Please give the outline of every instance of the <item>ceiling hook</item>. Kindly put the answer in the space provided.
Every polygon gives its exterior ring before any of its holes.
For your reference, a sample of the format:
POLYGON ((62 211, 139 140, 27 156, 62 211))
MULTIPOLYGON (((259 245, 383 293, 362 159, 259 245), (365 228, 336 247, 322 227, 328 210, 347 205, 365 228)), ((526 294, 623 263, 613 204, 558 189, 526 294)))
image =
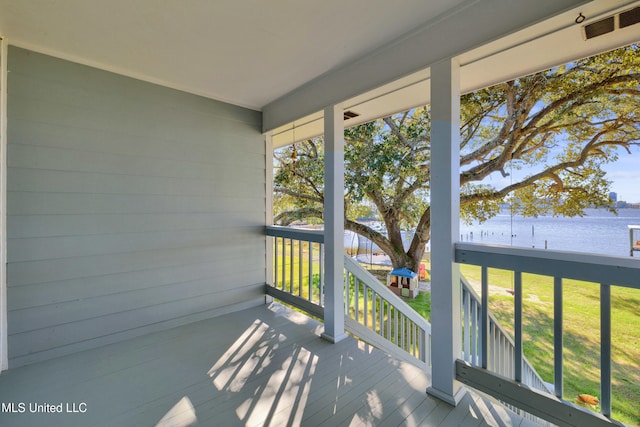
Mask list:
POLYGON ((576 25, 577 24, 580 24, 585 21, 586 17, 580 12, 578 16, 575 20, 576 25))

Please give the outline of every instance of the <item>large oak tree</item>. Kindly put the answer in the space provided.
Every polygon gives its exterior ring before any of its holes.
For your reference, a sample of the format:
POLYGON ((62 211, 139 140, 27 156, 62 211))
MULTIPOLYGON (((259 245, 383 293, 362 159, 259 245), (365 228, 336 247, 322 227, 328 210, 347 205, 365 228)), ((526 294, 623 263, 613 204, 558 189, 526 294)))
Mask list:
MULTIPOLYGON (((546 214, 573 216, 582 214, 585 208, 611 206, 608 195, 610 184, 601 166, 616 160, 620 149, 628 151, 640 141, 640 50, 634 45, 464 95, 461 99, 460 159, 461 211, 463 218, 485 220, 496 214, 501 203, 509 201, 516 213, 531 216, 546 214)), ((393 265, 416 270, 430 237, 429 177, 430 173, 430 110, 427 106, 347 129, 345 135, 345 228, 370 239, 390 257, 393 265), (359 222, 355 219, 373 209, 386 226, 386 234, 359 222), (403 247, 401 229, 413 229, 413 237, 407 250, 403 247)), ((288 225, 295 220, 322 219, 323 189, 323 145, 321 137, 297 143, 277 152, 275 178, 276 222, 288 225)))

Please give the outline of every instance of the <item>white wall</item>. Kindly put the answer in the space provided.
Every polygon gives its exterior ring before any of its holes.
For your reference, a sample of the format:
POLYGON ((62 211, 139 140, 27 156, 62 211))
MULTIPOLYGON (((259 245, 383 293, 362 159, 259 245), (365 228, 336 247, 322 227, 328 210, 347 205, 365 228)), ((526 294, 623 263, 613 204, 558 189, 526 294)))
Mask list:
POLYGON ((264 302, 265 252, 265 148, 259 113, 10 46, 9 53, 8 144, 8 323, 10 367, 17 366, 93 347, 208 317, 264 302))

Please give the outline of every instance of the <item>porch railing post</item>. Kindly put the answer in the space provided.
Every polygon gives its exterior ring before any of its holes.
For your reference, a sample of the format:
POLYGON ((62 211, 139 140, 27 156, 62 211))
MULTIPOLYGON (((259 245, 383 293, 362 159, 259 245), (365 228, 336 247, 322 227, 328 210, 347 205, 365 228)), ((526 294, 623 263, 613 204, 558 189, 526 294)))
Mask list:
POLYGON ((561 277, 554 277, 554 391, 556 396, 561 399, 563 396, 563 282, 561 277))
POLYGON ((341 104, 326 107, 324 111, 325 177, 324 212, 325 282, 324 290, 325 298, 324 332, 321 336, 331 342, 338 342, 346 337, 344 330, 344 231, 344 132, 343 109, 341 104))
POLYGON ((457 59, 449 58, 431 66, 431 174, 430 178, 431 192, 431 260, 432 288, 431 292, 432 352, 432 385, 426 392, 455 406, 461 400, 464 390, 455 379, 455 360, 461 357, 461 298, 460 271, 454 257, 454 245, 459 235, 459 167, 460 98, 459 65, 457 59))
POLYGON ((600 284, 601 322, 601 378, 600 384, 601 390, 600 402, 601 406, 601 413, 607 417, 611 417, 612 400, 611 375, 611 286, 608 284, 600 284))

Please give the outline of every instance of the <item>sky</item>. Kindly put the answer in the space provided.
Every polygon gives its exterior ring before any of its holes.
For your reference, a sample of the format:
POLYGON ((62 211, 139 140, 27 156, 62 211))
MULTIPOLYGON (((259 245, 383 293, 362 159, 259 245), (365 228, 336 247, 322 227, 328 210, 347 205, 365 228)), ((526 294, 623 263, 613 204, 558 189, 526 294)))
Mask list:
POLYGON ((618 200, 622 200, 631 203, 640 203, 640 149, 635 146, 630 155, 624 150, 619 152, 619 158, 616 162, 606 165, 604 169, 606 170, 608 179, 612 181, 611 190, 618 194, 618 200))
MULTIPOLYGON (((606 173, 606 179, 612 182, 610 191, 617 192, 617 201, 625 201, 629 203, 640 203, 640 146, 635 146, 631 148, 631 155, 625 150, 620 148, 618 152, 618 160, 603 166, 606 173)), ((503 177, 498 173, 494 172, 485 179, 482 183, 501 188, 510 184, 512 180, 511 176, 503 177)), ((506 173, 512 173, 515 180, 519 179, 532 172, 530 169, 512 171, 507 168, 506 173)))

